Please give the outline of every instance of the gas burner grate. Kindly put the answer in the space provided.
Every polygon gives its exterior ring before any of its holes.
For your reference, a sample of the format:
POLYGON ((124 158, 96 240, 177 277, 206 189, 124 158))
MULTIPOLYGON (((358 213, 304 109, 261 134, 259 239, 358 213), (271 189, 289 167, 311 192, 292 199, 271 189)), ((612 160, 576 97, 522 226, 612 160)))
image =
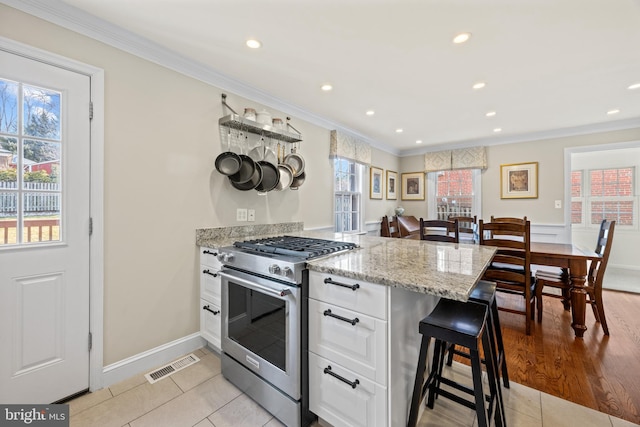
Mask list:
POLYGON ((358 246, 354 243, 344 242, 293 236, 279 236, 277 237, 266 238, 233 243, 235 247, 257 252, 290 256, 308 259, 337 252, 353 249, 358 246))

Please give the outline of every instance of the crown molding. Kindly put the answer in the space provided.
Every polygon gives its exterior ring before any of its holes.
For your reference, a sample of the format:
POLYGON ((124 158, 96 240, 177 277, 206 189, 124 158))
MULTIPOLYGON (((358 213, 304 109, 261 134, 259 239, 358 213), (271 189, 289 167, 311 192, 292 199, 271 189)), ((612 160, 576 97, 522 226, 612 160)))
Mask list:
POLYGON ((533 132, 519 134, 468 140, 452 142, 444 144, 435 144, 417 149, 403 150, 398 156, 403 157, 424 154, 430 152, 460 148, 465 148, 475 146, 489 146, 528 142, 544 140, 583 135, 640 128, 640 118, 632 118, 621 120, 597 123, 579 126, 562 128, 545 131, 533 132))
POLYGON ((182 74, 212 85, 234 94, 284 112, 323 128, 339 130, 364 141, 378 149, 399 156, 399 151, 381 142, 370 138, 342 125, 310 112, 296 105, 273 96, 255 87, 246 84, 161 46, 156 43, 58 0, 0 0, 3 4, 93 39, 182 74))

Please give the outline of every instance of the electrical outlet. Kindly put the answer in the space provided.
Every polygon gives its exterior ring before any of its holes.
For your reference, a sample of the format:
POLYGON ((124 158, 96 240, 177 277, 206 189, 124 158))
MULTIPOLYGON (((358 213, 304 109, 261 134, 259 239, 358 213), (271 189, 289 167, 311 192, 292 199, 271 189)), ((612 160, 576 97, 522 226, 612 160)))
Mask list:
POLYGON ((243 209, 239 208, 237 210, 237 218, 236 216, 237 221, 242 222, 246 222, 247 220, 247 209, 243 209))
POLYGON ((560 209, 562 208, 562 204, 561 200, 555 200, 555 207, 556 209, 560 209))
POLYGON ((254 222, 255 220, 255 210, 253 209, 248 209, 247 214, 247 220, 250 222, 254 222))

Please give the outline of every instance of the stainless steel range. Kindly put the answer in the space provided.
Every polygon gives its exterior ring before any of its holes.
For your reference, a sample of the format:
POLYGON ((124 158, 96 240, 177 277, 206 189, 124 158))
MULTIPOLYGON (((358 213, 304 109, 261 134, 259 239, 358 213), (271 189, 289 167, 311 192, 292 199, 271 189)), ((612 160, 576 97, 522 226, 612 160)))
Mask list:
POLYGON ((316 418, 308 409, 308 364, 307 360, 308 294, 308 272, 306 268, 307 260, 353 249, 358 246, 352 243, 293 236, 279 236, 269 238, 237 242, 232 246, 220 248, 218 258, 225 266, 219 273, 222 279, 222 372, 225 377, 288 426, 307 426, 316 418))

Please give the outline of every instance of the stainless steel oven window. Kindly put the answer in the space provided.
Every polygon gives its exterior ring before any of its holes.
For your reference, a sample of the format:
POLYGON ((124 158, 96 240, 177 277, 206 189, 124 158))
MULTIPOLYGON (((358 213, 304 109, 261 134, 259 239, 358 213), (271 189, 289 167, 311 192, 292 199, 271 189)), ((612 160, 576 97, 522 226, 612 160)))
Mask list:
POLYGON ((230 280, 229 285, 228 337, 246 349, 284 371, 286 370, 286 344, 287 339, 286 332, 286 302, 282 300, 255 290, 249 289, 230 280))

